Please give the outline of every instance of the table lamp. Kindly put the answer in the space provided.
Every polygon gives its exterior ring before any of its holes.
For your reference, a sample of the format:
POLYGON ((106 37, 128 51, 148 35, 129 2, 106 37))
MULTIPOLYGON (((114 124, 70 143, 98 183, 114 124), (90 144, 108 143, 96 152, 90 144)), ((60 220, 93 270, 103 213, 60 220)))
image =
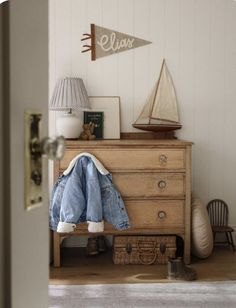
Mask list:
POLYGON ((63 110, 67 111, 56 119, 56 128, 58 135, 61 135, 68 139, 77 139, 79 136, 82 129, 82 122, 72 111, 73 109, 82 110, 90 109, 88 96, 82 78, 71 78, 67 77, 58 80, 55 86, 53 94, 50 103, 50 110, 63 110))

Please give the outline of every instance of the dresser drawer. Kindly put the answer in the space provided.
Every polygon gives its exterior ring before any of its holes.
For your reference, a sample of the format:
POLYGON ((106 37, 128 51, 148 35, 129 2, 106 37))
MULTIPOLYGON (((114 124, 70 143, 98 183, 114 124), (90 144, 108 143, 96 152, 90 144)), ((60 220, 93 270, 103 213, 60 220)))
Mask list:
POLYGON ((185 193, 185 175, 180 173, 179 174, 175 173, 146 173, 142 172, 138 173, 134 172, 126 173, 127 172, 119 173, 113 172, 113 181, 115 185, 121 194, 123 198, 134 197, 139 197, 137 198, 146 197, 184 197, 185 193))
POLYGON ((138 201, 126 201, 125 203, 132 227, 136 229, 148 228, 157 228, 176 227, 180 228, 184 226, 184 201, 180 200, 142 200, 138 201))
MULTIPOLYGON (((124 170, 169 170, 173 169, 176 170, 185 168, 185 149, 154 149, 150 148, 146 149, 142 149, 136 148, 131 150, 129 149, 96 149, 90 148, 89 152, 99 159, 103 164, 109 171, 124 170)), ((60 162, 60 169, 65 170, 73 158, 80 153, 86 152, 78 149, 79 150, 70 150, 66 151, 64 158, 60 162)))

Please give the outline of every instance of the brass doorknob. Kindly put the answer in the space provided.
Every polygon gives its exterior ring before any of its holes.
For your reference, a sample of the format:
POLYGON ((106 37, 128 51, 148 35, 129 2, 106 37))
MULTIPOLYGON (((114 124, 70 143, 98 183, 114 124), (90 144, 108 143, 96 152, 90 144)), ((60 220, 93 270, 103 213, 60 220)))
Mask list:
POLYGON ((53 160, 58 160, 62 158, 64 154, 65 150, 65 140, 62 136, 54 138, 48 138, 50 137, 42 138, 42 124, 43 114, 39 111, 33 111, 26 109, 24 114, 25 130, 25 138, 24 142, 25 154, 24 152, 25 160, 25 207, 27 210, 31 209, 36 206, 40 206, 43 202, 43 179, 45 178, 43 174, 43 170, 47 171, 47 167, 46 160, 43 164, 43 157, 44 155, 53 160), (42 168, 44 164, 45 168, 42 168))
POLYGON ((37 138, 33 138, 30 143, 30 150, 32 157, 37 158, 41 156, 42 155, 46 155, 49 159, 54 160, 59 160, 64 156, 65 150, 65 139, 62 135, 53 139, 48 137, 46 137, 41 140, 37 138))
POLYGON ((65 139, 63 136, 59 136, 54 139, 47 137, 41 140, 41 148, 42 154, 46 155, 49 159, 54 160, 59 160, 62 158, 63 158, 65 151, 65 139))

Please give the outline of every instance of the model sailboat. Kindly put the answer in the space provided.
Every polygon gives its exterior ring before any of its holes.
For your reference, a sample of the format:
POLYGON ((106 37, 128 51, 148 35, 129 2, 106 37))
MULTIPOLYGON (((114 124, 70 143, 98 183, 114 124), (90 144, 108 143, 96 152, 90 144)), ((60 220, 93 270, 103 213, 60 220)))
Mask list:
POLYGON ((177 99, 172 79, 167 67, 165 60, 163 61, 159 78, 141 113, 138 118, 133 125, 133 127, 143 130, 151 131, 156 132, 166 132, 179 129, 183 126, 179 123, 179 119, 177 105, 177 99))

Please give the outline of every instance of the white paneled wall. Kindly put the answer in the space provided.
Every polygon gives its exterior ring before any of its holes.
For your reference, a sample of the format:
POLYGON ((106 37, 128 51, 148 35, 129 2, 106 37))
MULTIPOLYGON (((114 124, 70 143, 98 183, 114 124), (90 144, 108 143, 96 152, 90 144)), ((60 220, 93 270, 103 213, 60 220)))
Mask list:
MULTIPOLYGON (((236 142, 235 138, 236 124, 236 2, 229 0, 50 0, 50 88, 51 94, 57 77, 78 76, 83 78, 89 95, 101 96, 118 95, 121 99, 121 132, 130 132, 135 131, 131 125, 141 110, 147 97, 159 75, 162 59, 165 58, 174 81, 179 101, 180 116, 183 127, 178 133, 179 138, 193 141, 193 190, 205 203, 213 198, 223 198, 230 206, 230 223, 236 226, 236 142), (92 23, 152 41, 150 45, 102 58, 92 62, 89 53, 81 54, 82 44, 80 40, 83 33, 90 32, 90 23, 92 23)), ((50 125, 51 134, 55 134, 55 112, 51 112, 50 125)))

